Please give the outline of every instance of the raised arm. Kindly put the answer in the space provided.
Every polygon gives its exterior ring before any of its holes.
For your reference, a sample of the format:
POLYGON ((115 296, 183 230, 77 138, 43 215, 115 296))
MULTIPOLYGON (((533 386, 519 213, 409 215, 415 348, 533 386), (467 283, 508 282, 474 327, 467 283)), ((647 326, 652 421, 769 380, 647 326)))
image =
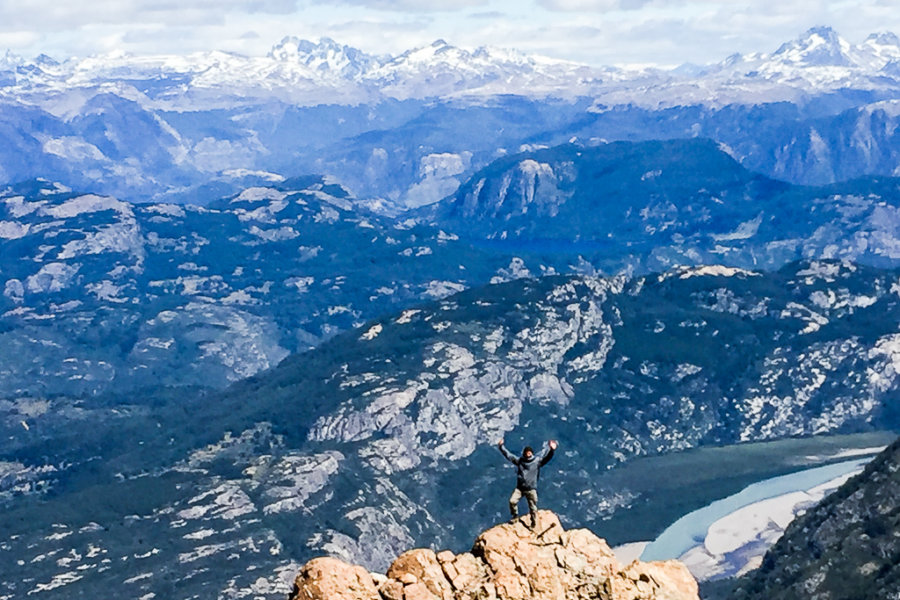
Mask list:
POLYGON ((500 451, 507 460, 513 464, 518 465, 518 459, 505 448, 504 442, 505 441, 501 440, 498 445, 500 451))
POLYGON ((540 466, 543 466, 551 460, 554 454, 558 444, 555 440, 550 440, 549 444, 549 448, 543 455, 540 460, 540 466))

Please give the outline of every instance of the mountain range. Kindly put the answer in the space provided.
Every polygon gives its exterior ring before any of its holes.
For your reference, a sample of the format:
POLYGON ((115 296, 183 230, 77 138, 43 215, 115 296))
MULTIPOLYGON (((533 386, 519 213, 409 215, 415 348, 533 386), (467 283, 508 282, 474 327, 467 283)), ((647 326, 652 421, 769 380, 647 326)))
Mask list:
POLYGON ((111 197, 75 193, 56 184, 37 181, 8 190, 0 196, 0 214, 2 342, 1 395, 87 394, 138 389, 159 384, 221 386, 275 365, 288 354, 310 348, 336 333, 400 306, 448 294, 488 280, 509 264, 510 258, 465 246, 438 228, 399 224, 353 212, 347 191, 318 177, 261 188, 254 187, 207 207, 127 203, 111 197))
POLYGON ((691 265, 718 264, 731 268, 774 269, 797 259, 836 259, 890 268, 898 266, 900 223, 895 200, 899 183, 893 178, 873 178, 818 188, 794 186, 749 172, 718 146, 705 139, 663 142, 617 143, 590 148, 572 144, 502 158, 475 174, 456 194, 431 207, 393 219, 360 209, 350 191, 328 178, 308 177, 250 187, 204 206, 127 202, 113 197, 79 193, 54 183, 36 180, 0 192, 0 350, 0 396, 121 393, 157 385, 219 387, 274 366, 289 353, 310 349, 333 335, 390 312, 490 282, 558 273, 644 273, 691 265))
POLYGON ((0 132, 6 142, 0 150, 0 182, 13 183, 39 177, 133 201, 172 201, 202 204, 254 184, 313 173, 337 179, 365 204, 393 212, 432 203, 450 195, 470 175, 502 155, 576 139, 589 146, 608 141, 706 137, 727 145, 744 166, 772 177, 802 184, 830 183, 866 175, 895 175, 900 47, 892 33, 877 34, 854 46, 829 29, 819 26, 770 53, 734 56, 714 65, 668 70, 586 66, 493 48, 461 49, 442 41, 395 56, 377 57, 326 39, 313 42, 286 37, 264 57, 247 57, 219 52, 153 57, 116 54, 58 61, 43 55, 30 61, 7 53, 0 64, 0 132))
MULTIPOLYGON (((900 39, 891 33, 873 34, 860 44, 850 44, 829 27, 815 27, 770 53, 736 54, 718 63, 702 67, 656 68, 596 67, 499 48, 483 47, 471 50, 455 47, 442 40, 392 56, 376 56, 322 37, 317 43, 289 36, 276 43, 266 57, 248 57, 218 51, 181 56, 134 56, 118 53, 57 61, 45 55, 29 60, 7 53, 0 65, 5 94, 38 100, 78 88, 85 89, 119 83, 123 92, 159 108, 190 110, 212 108, 217 98, 209 92, 220 91, 218 108, 233 108, 233 100, 280 97, 294 104, 367 103, 378 97, 400 100, 512 94, 530 97, 571 97, 595 94, 602 99, 649 83, 674 104, 706 103, 710 97, 692 98, 688 88, 700 80, 717 83, 716 97, 720 103, 728 100, 727 90, 741 84, 770 93, 774 89, 786 96, 766 100, 791 100, 791 94, 806 92, 820 93, 824 89, 891 90, 900 60, 900 39)), ((657 107, 645 95, 641 104, 657 107)), ((737 100, 746 103, 746 95, 737 100)))
MULTIPOLYGON (((540 493, 565 522, 607 529, 614 543, 653 539, 667 517, 618 469, 653 455, 792 437, 896 429, 900 341, 900 153, 900 40, 885 32, 853 45, 821 26, 769 53, 733 56, 717 64, 668 69, 593 67, 492 48, 460 49, 442 41, 393 56, 376 56, 332 41, 285 38, 263 58, 215 52, 187 56, 0 59, 0 464, 0 572, 0 600, 30 597, 284 598, 301 561, 323 552, 382 571, 398 551, 425 542, 458 551, 479 530, 503 518, 505 486, 495 442, 505 436, 513 447, 555 437, 562 445, 540 493), (625 535, 620 519, 643 515, 625 535)), ((686 512, 750 483, 748 474, 735 472, 670 502, 686 512)), ((802 465, 779 459, 753 472, 776 477, 802 465)), ((751 589, 786 576, 772 557, 751 589)), ((820 578, 816 553, 791 567, 820 578)), ((802 544, 795 529, 775 558, 802 544)))
POLYGON ((495 161, 462 185, 456 194, 421 211, 427 220, 468 239, 528 250, 548 248, 582 254, 608 273, 628 268, 640 271, 665 269, 674 265, 719 263, 747 268, 776 267, 791 259, 819 257, 888 265, 897 259, 893 247, 897 178, 876 178, 815 188, 794 186, 753 173, 741 166, 724 148, 706 139, 635 143, 618 142, 595 147, 568 145, 524 153, 495 161))

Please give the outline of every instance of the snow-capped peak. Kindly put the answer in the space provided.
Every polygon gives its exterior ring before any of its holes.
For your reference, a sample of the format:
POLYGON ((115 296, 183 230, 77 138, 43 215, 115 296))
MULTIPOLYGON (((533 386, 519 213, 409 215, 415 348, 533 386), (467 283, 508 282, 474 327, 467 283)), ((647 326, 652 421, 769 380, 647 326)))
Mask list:
POLYGON ((273 97, 303 105, 326 102, 354 104, 384 97, 401 99, 519 94, 529 96, 593 96, 601 106, 644 101, 652 105, 692 102, 726 103, 795 98, 799 90, 810 92, 839 89, 892 89, 900 75, 900 40, 891 33, 877 33, 853 46, 828 27, 816 27, 772 53, 733 55, 718 65, 688 66, 672 70, 657 69, 599 68, 494 47, 458 48, 441 39, 392 57, 373 55, 327 38, 311 41, 289 36, 277 43, 266 56, 249 57, 223 52, 205 52, 182 56, 132 56, 119 53, 57 62, 44 55, 26 62, 13 55, 0 56, 0 86, 9 96, 31 97, 52 114, 68 114, 85 103, 85 98, 105 90, 148 106, 179 110, 231 106, 238 97, 244 102, 273 97), (634 89, 646 90, 636 99, 634 89), (693 80, 703 84, 685 84, 693 80))
POLYGON ((544 76, 554 72, 561 74, 575 68, 591 69, 584 65, 538 56, 524 54, 516 50, 485 46, 469 50, 451 45, 440 39, 429 45, 407 51, 383 65, 380 71, 385 72, 446 74, 451 72, 458 75, 475 76, 483 80, 508 77, 528 73, 540 76, 544 76))
POLYGON ((379 62, 375 57, 355 48, 340 44, 329 38, 323 37, 317 42, 301 39, 294 36, 289 36, 284 38, 272 48, 268 55, 272 60, 302 64, 317 73, 330 73, 353 79, 362 75, 379 62))
POLYGON ((58 61, 51 57, 47 55, 42 53, 33 60, 34 63, 42 66, 55 67, 61 65, 58 61))
MULTIPOLYGON (((697 77, 706 79, 706 85, 719 80, 729 90, 747 89, 747 85, 759 86, 758 90, 770 99, 773 91, 778 89, 781 98, 791 99, 800 90, 813 93, 847 88, 858 89, 892 89, 896 85, 884 76, 896 77, 897 67, 900 62, 900 45, 896 36, 890 33, 881 33, 870 36, 860 44, 851 44, 842 38, 831 27, 814 27, 794 40, 783 44, 772 54, 755 53, 731 56, 716 66, 700 73, 697 77)), ((727 101, 744 100, 749 95, 736 94, 727 101)))
POLYGON ((796 40, 784 44, 774 53, 772 58, 791 65, 800 66, 850 66, 852 62, 850 57, 851 45, 838 35, 836 31, 829 27, 816 27, 809 30, 796 40))
POLYGON ((3 56, 0 56, 0 69, 6 70, 15 68, 19 66, 25 62, 19 55, 14 54, 8 49, 3 56))
POLYGON ((857 62, 871 69, 876 70, 884 68, 886 65, 900 61, 900 39, 894 33, 887 32, 870 35, 859 47, 859 55, 857 62))
POLYGON ((399 55, 387 64, 396 65, 431 65, 452 62, 466 61, 470 56, 468 52, 459 48, 452 46, 442 39, 438 39, 429 45, 417 48, 411 49, 399 55))
POLYGON ((881 32, 879 33, 873 33, 865 40, 864 45, 900 47, 900 37, 891 32, 881 32))

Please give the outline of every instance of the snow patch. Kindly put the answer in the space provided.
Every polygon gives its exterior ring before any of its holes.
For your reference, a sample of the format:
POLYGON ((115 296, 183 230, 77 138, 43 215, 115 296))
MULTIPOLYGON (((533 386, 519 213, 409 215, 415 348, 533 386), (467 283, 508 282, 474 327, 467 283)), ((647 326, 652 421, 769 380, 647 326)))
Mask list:
POLYGON ((170 204, 157 204, 144 207, 147 211, 154 213, 172 217, 181 218, 185 217, 185 212, 184 208, 178 205, 170 204))
POLYGON ((71 136, 56 138, 50 138, 44 142, 42 148, 44 152, 71 161, 101 161, 106 158, 100 150, 95 146, 77 137, 71 136))
POLYGON ((394 322, 397 324, 407 324, 411 322, 413 317, 418 314, 421 313, 421 309, 410 309, 402 312, 399 318, 394 322))
POLYGON ((382 324, 375 324, 368 330, 361 335, 359 339, 368 341, 373 339, 379 335, 382 332, 383 328, 382 324))
POLYGON ((745 240, 751 238, 756 235, 762 222, 763 215, 759 214, 756 218, 742 223, 733 232, 726 234, 712 234, 712 239, 716 241, 730 241, 745 240))
POLYGON ((659 281, 663 281, 671 277, 676 276, 680 279, 686 279, 701 276, 734 277, 734 276, 755 277, 760 276, 760 273, 738 268, 729 267, 721 265, 707 265, 696 267, 678 267, 659 276, 659 281))
POLYGON ((263 187, 251 187, 241 192, 238 196, 231 200, 231 203, 242 202, 250 202, 273 201, 283 200, 288 194, 271 188, 263 187))
POLYGON ((285 181, 285 177, 279 174, 260 170, 252 170, 241 168, 237 168, 233 169, 227 169, 222 172, 222 175, 234 179, 238 179, 248 177, 255 177, 276 183, 279 183, 285 181))
POLYGON ((296 288, 297 292, 301 294, 308 292, 309 288, 314 282, 314 278, 310 276, 304 277, 293 277, 284 281, 284 285, 289 288, 292 287, 296 288))
POLYGON ((25 287, 29 293, 49 293, 58 292, 69 287, 75 275, 79 270, 82 265, 78 264, 73 265, 57 262, 44 264, 37 273, 28 277, 25 283, 25 287))
POLYGON ((25 236, 29 233, 31 227, 30 224, 11 221, 0 221, 0 238, 12 240, 21 238, 25 236))
POLYGON ((465 285, 457 282, 433 280, 426 285, 422 295, 435 299, 440 299, 465 290, 465 285))
POLYGON ((41 208, 41 214, 56 218, 72 218, 80 215, 111 210, 124 215, 133 216, 131 205, 111 197, 92 195, 83 195, 68 200, 59 205, 45 206, 41 208))

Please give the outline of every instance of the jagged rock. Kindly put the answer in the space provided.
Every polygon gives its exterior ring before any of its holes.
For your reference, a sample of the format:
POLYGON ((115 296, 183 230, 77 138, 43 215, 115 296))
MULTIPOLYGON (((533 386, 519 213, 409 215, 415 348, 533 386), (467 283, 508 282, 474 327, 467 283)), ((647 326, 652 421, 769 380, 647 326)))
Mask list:
POLYGON ((684 591, 692 588, 697 591, 697 585, 696 581, 683 564, 678 561, 671 560, 649 563, 633 562, 623 570, 625 593, 622 593, 622 588, 617 587, 618 597, 633 598, 654 598, 658 600, 681 600, 686 597, 684 591))
MULTIPOLYGON (((539 511, 536 528, 530 530, 522 520, 496 526, 484 532, 476 539, 472 552, 456 555, 448 551, 436 553, 429 549, 414 549, 400 555, 390 567, 377 592, 385 600, 525 600, 529 599, 602 600, 695 600, 699 599, 697 583, 683 564, 677 561, 643 563, 636 561, 623 568, 605 541, 586 529, 565 531, 556 515, 549 511, 539 511)), ((333 559, 320 559, 308 562, 296 579, 294 600, 370 600, 375 587, 372 576, 360 567, 354 567, 333 559)))
POLYGON ((404 600, 404 584, 398 580, 392 579, 388 579, 379 586, 379 591, 382 597, 386 600, 404 600))
POLYGON ((311 560, 302 567, 295 580, 292 598, 296 600, 381 600, 378 590, 370 573, 363 567, 348 564, 340 560, 328 557, 322 557, 311 560))
POLYGON ((448 551, 438 553, 437 557, 443 569, 444 574, 449 581, 457 598, 478 598, 478 592, 488 580, 488 575, 485 564, 469 552, 456 555, 448 551))
POLYGON ((387 577, 402 580, 402 577, 410 575, 414 576, 415 580, 409 588, 404 590, 405 597, 410 598, 410 588, 418 584, 422 584, 430 594, 443 600, 450 600, 453 596, 451 586, 444 574, 443 570, 434 551, 427 549, 414 549, 401 554, 392 564, 387 572, 387 577))

